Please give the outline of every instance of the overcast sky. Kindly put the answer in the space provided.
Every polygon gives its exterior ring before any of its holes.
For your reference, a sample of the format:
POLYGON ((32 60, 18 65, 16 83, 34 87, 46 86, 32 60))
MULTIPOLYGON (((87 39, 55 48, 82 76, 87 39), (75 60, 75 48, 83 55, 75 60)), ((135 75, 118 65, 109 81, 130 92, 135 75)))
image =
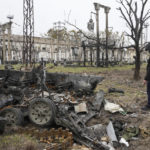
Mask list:
MULTIPOLYGON (((53 27, 53 23, 59 21, 63 21, 68 18, 69 11, 70 13, 69 21, 74 24, 75 23, 80 28, 86 31, 87 29, 87 22, 89 21, 90 17, 90 11, 94 11, 94 7, 93 2, 97 2, 108 6, 112 8, 111 9, 109 15, 109 27, 113 27, 113 31, 117 31, 121 32, 127 29, 124 21, 120 18, 120 14, 119 13, 116 9, 118 7, 118 3, 114 0, 34 0, 34 4, 35 24, 35 35, 38 35, 46 33, 49 29, 53 27)), ((23 14, 23 0, 1 0, 0 9, 0 23, 3 23, 9 20, 5 17, 10 14, 15 16, 13 21, 19 25, 13 25, 13 33, 18 34, 22 34, 23 14)), ((104 30, 105 24, 105 16, 104 11, 102 8, 100 11, 100 30, 104 30)), ((95 21, 95 16, 93 16, 93 20, 95 21)), ((150 2, 148 3, 149 7, 150 7, 150 2)))

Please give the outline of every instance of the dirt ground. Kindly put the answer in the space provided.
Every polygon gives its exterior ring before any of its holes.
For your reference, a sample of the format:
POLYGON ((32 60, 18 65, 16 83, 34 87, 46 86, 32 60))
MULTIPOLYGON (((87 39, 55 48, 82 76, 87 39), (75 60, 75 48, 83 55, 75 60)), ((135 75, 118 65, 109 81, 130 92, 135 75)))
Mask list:
POLYGON ((134 69, 124 70, 116 70, 103 72, 98 75, 100 75, 105 77, 105 79, 98 85, 96 90, 102 89, 105 93, 105 99, 109 100, 109 101, 120 105, 127 113, 128 114, 124 115, 117 113, 114 114, 107 112, 102 108, 101 114, 99 118, 95 119, 93 119, 91 123, 99 123, 106 124, 108 123, 110 119, 114 121, 118 120, 122 122, 128 126, 126 127, 136 127, 141 129, 139 135, 138 133, 138 137, 133 140, 132 138, 129 142, 129 146, 128 148, 122 147, 118 148, 118 150, 122 150, 126 149, 131 150, 141 150, 146 149, 144 150, 149 150, 150 134, 150 111, 142 111, 141 108, 148 103, 147 102, 146 86, 143 85, 143 81, 145 74, 145 68, 141 68, 141 80, 137 81, 133 81, 133 73, 134 69), (124 92, 124 94, 118 93, 108 93, 108 88, 113 88, 122 89, 124 92))

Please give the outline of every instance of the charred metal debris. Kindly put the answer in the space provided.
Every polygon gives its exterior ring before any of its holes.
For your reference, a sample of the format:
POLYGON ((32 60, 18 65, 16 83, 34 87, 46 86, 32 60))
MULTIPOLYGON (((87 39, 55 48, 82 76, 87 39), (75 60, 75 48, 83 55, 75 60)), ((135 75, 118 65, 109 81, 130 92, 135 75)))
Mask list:
POLYGON ((86 76, 70 74, 46 73, 44 67, 38 67, 30 72, 9 70, 0 70, 0 117, 1 115, 0 121, 4 121, 7 126, 12 125, 21 125, 27 115, 32 123, 41 127, 50 127, 54 123, 59 126, 69 129, 73 134, 73 139, 77 142, 91 148, 95 150, 106 150, 111 148, 107 144, 102 142, 101 139, 104 135, 102 134, 97 135, 96 127, 88 127, 87 122, 92 118, 99 114, 104 98, 104 94, 102 90, 95 94, 94 95, 93 91, 98 83, 104 79, 102 77, 94 76, 86 76))

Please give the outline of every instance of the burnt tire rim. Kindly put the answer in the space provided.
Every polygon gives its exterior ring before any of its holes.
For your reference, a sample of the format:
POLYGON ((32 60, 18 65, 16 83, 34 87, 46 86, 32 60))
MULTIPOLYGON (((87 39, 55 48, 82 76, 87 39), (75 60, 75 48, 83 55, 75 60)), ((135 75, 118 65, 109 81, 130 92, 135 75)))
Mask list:
POLYGON ((7 111, 6 113, 5 111, 4 117, 5 117, 7 121, 7 125, 16 125, 17 123, 17 117, 15 113, 16 112, 11 111, 7 111))
POLYGON ((51 107, 46 103, 43 101, 38 101, 34 103, 30 108, 30 117, 35 124, 42 125, 46 124, 51 120, 53 112, 52 111, 51 107))

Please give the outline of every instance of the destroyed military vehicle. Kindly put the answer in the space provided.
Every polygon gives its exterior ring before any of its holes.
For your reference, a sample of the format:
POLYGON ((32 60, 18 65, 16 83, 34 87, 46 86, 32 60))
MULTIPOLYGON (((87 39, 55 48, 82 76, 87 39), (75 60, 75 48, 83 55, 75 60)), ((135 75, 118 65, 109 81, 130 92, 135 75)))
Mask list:
POLYGON ((99 137, 93 131, 93 130, 87 127, 86 124, 90 119, 99 114, 100 108, 103 101, 104 96, 102 91, 100 91, 96 94, 92 93, 98 83, 104 79, 98 76, 92 76, 71 74, 55 73, 47 73, 42 69, 34 69, 31 71, 26 71, 4 70, 0 70, 0 116, 7 120, 7 125, 15 124, 18 125, 22 125, 25 117, 29 117, 30 121, 36 125, 43 127, 50 127, 55 121, 55 124, 69 129, 74 135, 74 139, 78 142, 94 149, 109 149, 107 146, 102 144, 99 137))

